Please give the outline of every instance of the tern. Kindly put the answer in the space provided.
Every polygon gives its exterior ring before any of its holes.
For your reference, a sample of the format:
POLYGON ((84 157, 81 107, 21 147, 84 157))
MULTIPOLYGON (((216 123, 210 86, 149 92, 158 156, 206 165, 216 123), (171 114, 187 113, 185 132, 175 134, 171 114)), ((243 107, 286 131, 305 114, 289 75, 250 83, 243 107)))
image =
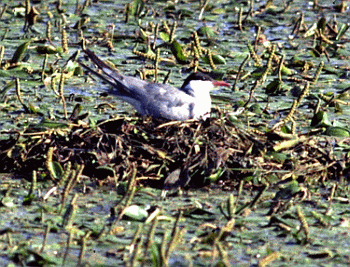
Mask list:
POLYGON ((186 78, 181 88, 177 88, 164 84, 154 83, 139 79, 135 77, 120 74, 105 63, 92 51, 85 49, 84 51, 89 58, 101 69, 102 73, 97 72, 84 64, 79 62, 86 69, 106 82, 113 86, 110 93, 134 106, 141 116, 151 116, 155 118, 161 118, 169 120, 175 120, 182 121, 190 119, 205 119, 210 116, 211 104, 210 90, 217 86, 230 86, 226 81, 217 81, 202 73, 192 73, 186 78))

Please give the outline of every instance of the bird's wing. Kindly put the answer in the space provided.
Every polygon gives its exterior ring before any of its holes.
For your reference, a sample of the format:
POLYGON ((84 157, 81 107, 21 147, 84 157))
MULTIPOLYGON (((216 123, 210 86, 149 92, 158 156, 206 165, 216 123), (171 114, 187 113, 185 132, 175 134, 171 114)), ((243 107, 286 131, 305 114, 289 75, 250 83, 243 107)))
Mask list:
POLYGON ((81 65, 89 71, 103 80, 113 86, 113 91, 112 89, 110 93, 123 97, 133 97, 138 99, 143 87, 144 87, 149 83, 147 82, 130 76, 126 76, 119 73, 113 69, 104 62, 93 52, 87 49, 84 51, 92 61, 96 64, 98 68, 102 70, 103 74, 96 71, 82 63, 83 62, 78 61, 81 65))
POLYGON ((191 96, 180 90, 171 86, 164 84, 150 83, 146 81, 130 76, 123 75, 117 72, 101 60, 96 55, 95 53, 87 49, 84 51, 93 62, 102 70, 103 74, 97 72, 84 64, 79 62, 83 67, 113 86, 113 89, 109 92, 120 97, 135 106, 138 111, 143 115, 151 115, 155 117, 161 117, 169 119, 182 120, 192 116, 193 100, 191 96))
MULTIPOLYGON (((185 94, 180 90, 171 86, 164 84, 151 83, 131 76, 122 75, 113 69, 104 62, 93 52, 87 49, 83 51, 88 55, 88 56, 102 71, 106 75, 103 75, 93 70, 80 62, 79 63, 93 73, 105 81, 109 83, 118 90, 123 90, 127 92, 132 96, 136 98, 144 100, 144 97, 151 99, 157 100, 157 102, 162 101, 174 101, 180 93, 181 95, 185 94)), ((119 94, 112 91, 110 92, 119 95, 119 94)))

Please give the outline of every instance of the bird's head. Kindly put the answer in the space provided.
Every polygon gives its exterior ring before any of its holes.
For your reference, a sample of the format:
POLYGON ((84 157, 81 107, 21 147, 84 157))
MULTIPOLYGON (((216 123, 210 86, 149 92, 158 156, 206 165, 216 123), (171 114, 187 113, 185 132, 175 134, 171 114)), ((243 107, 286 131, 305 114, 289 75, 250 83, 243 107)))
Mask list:
POLYGON ((217 81, 213 79, 209 76, 205 74, 197 72, 189 75, 184 82, 181 88, 181 90, 190 95, 194 96, 198 94, 202 94, 208 92, 217 86, 224 86, 228 87, 230 86, 227 82, 223 81, 217 81))

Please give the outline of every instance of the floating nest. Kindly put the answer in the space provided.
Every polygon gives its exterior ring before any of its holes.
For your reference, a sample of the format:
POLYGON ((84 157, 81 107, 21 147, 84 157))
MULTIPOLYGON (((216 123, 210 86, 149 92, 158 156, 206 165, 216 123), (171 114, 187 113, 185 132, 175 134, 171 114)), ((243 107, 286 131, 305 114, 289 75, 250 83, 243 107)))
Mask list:
MULTIPOLYGON (((253 128, 247 129, 233 122, 228 117, 214 118, 205 121, 163 122, 152 119, 119 117, 101 122, 94 127, 73 123, 55 124, 49 128, 47 123, 30 127, 23 133, 8 132, 9 138, 0 142, 1 172, 12 172, 29 177, 35 170, 41 179, 61 180, 68 164, 84 166, 82 174, 100 182, 112 177, 114 181, 128 180, 131 175, 135 175, 138 185, 169 189, 181 187, 200 187, 213 183, 229 187, 235 186, 242 180, 255 184, 272 183, 286 179, 312 180, 316 181, 328 179, 347 179, 348 173, 346 151, 337 154, 333 153, 335 147, 334 138, 296 135, 285 135, 274 132, 262 133, 253 128)), ((347 144, 349 139, 342 139, 342 144, 347 144)))

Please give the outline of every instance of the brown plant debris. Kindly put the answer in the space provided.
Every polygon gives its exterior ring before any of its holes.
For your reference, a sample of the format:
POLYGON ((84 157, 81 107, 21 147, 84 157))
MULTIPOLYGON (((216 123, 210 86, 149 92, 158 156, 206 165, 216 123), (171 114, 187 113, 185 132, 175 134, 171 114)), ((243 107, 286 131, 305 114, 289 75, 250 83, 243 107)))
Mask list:
POLYGON ((165 180, 166 189, 181 187, 201 187, 210 183, 220 181, 227 186, 236 186, 241 179, 251 183, 270 183, 274 181, 294 178, 301 182, 313 179, 343 179, 347 177, 346 158, 336 160, 332 155, 332 147, 325 137, 288 136, 296 142, 290 142, 285 136, 259 133, 237 127, 226 118, 203 121, 172 122, 162 124, 157 120, 119 117, 99 123, 94 129, 84 125, 69 125, 70 127, 36 132, 28 128, 24 133, 8 132, 9 139, 0 141, 0 159, 2 163, 1 172, 17 172, 25 174, 36 170, 41 177, 50 177, 44 166, 49 148, 53 149, 52 160, 64 168, 68 162, 85 165, 83 174, 101 181, 110 176, 119 181, 127 180, 132 171, 132 166, 135 165, 137 170, 137 180, 139 184, 162 188, 165 180), (277 146, 284 151, 273 151, 277 146), (285 142, 289 145, 281 146, 285 142))

